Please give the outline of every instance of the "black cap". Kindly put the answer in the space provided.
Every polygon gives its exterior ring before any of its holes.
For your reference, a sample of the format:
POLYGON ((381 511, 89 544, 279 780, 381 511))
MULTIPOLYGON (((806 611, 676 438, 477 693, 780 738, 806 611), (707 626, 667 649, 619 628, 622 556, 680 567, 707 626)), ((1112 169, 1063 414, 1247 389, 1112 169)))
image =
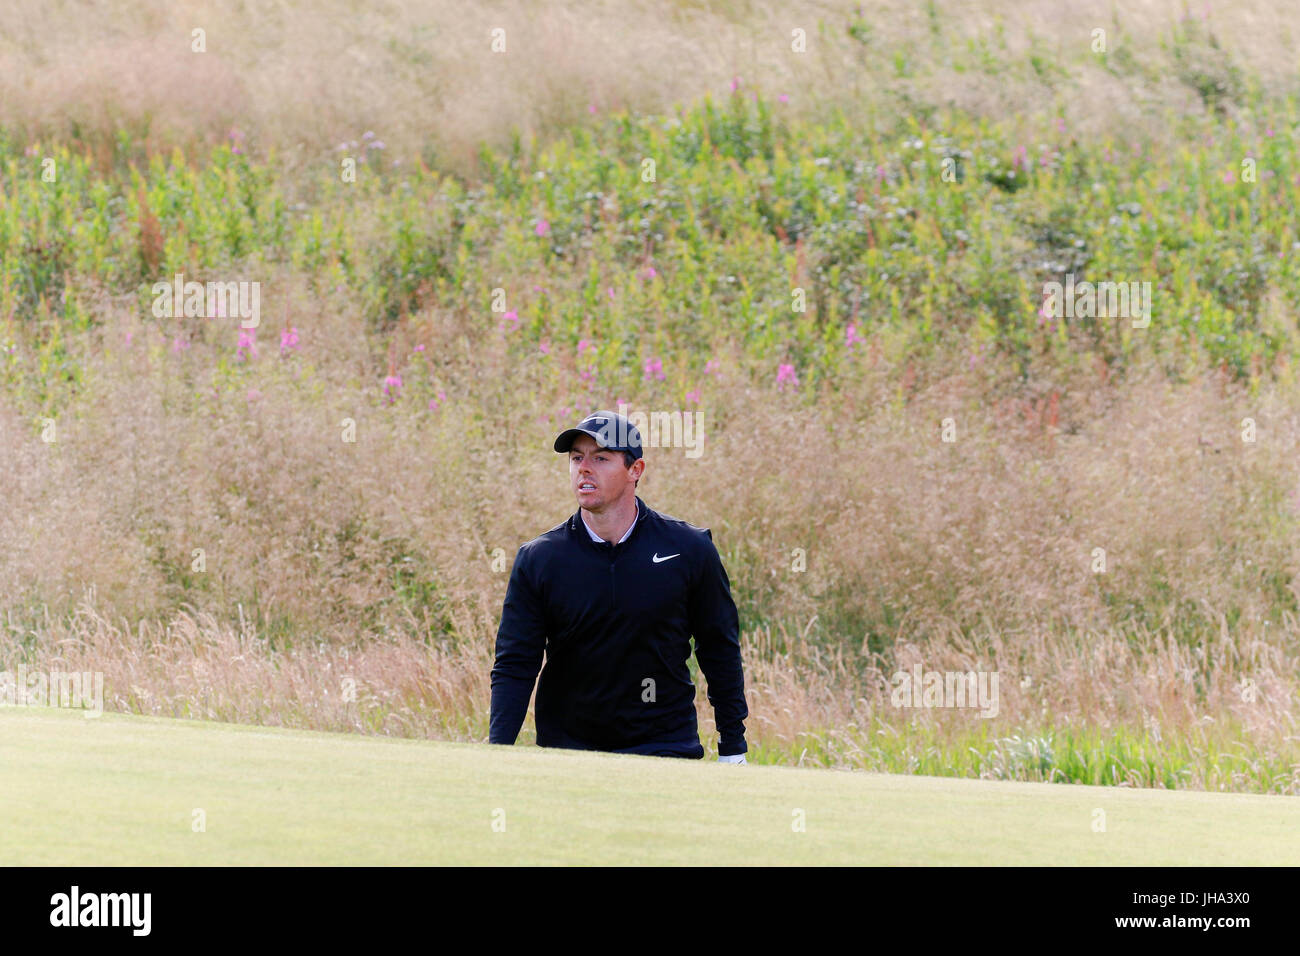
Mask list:
POLYGON ((584 434, 593 438, 600 446, 610 450, 631 452, 639 459, 643 457, 640 432, 626 417, 617 413, 603 410, 591 413, 575 427, 564 430, 554 441, 554 451, 561 453, 567 453, 578 436, 584 434))

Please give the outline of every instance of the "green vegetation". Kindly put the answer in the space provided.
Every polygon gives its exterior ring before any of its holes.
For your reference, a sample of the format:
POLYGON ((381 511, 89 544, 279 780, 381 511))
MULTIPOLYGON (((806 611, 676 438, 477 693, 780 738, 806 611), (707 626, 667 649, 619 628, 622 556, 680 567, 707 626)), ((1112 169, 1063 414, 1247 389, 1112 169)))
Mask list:
POLYGON ((836 767, 851 753, 853 765, 875 772, 970 778, 1170 789, 1196 789, 1288 794, 1296 792, 1296 767, 1300 762, 1300 748, 1291 743, 1265 754, 1247 743, 1241 726, 1164 735, 1139 728, 1066 728, 1025 735, 1000 736, 986 726, 963 732, 942 732, 936 728, 912 727, 905 734, 881 719, 868 735, 852 725, 797 733, 792 741, 766 740, 750 758, 762 762, 821 767, 836 767))
MULTIPOLYGON (((295 271, 316 290, 337 286, 359 299, 371 330, 384 334, 424 307, 435 306, 488 328, 494 288, 504 289, 513 358, 522 363, 544 344, 567 353, 602 332, 586 358, 609 387, 629 387, 642 377, 642 360, 658 356, 682 397, 719 346, 740 341, 746 358, 773 376, 783 362, 812 390, 849 376, 868 335, 886 331, 897 349, 922 360, 939 344, 1008 354, 1024 376, 1036 363, 1085 368, 1098 360, 1120 370, 1136 357, 1156 357, 1175 376, 1219 363, 1249 379, 1296 347, 1294 328, 1278 314, 1300 302, 1300 240, 1291 211, 1300 203, 1297 140, 1284 120, 1295 104, 1259 109, 1248 122, 1169 116, 1185 149, 1156 156, 1142 144, 1077 139, 1062 123, 1022 141, 1010 126, 952 114, 859 127, 841 112, 824 122, 785 119, 781 104, 736 93, 720 104, 706 99, 671 116, 615 116, 542 146, 483 152, 480 182, 385 162, 369 149, 354 183, 342 181, 335 161, 320 161, 313 178, 282 180, 274 153, 258 161, 224 146, 203 157, 153 155, 145 167, 100 174, 90 155, 0 140, 0 315, 33 317, 10 330, 22 345, 7 358, 7 385, 58 390, 80 378, 66 339, 92 322, 94 295, 135 290, 146 315, 152 282, 295 271), (1146 330, 1117 319, 1058 320, 1040 313, 1044 282, 1065 280, 1150 282, 1155 318, 1146 330), (41 160, 55 162, 56 181, 43 182, 41 160), (802 289, 806 309, 795 309, 795 288, 802 289)), ((437 393, 428 380, 412 390, 426 401, 437 393)))

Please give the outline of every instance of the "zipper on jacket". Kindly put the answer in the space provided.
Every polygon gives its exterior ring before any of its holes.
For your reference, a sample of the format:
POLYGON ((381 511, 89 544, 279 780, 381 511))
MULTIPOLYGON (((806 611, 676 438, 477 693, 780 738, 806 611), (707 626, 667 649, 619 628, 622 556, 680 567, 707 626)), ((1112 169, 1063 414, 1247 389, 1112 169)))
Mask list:
POLYGON ((611 595, 611 608, 616 602, 615 565, 616 558, 615 553, 618 546, 610 542, 602 542, 598 546, 604 554, 608 556, 609 560, 611 595))
POLYGON ((616 574, 615 570, 617 545, 611 545, 609 552, 610 556, 611 594, 611 608, 617 606, 616 581, 616 574))

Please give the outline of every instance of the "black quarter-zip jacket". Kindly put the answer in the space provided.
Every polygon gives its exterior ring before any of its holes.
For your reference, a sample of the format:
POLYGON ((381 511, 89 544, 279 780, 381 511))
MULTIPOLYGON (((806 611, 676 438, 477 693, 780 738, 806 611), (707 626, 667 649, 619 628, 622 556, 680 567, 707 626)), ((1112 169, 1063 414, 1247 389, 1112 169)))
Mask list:
POLYGON ((691 635, 719 730, 719 755, 745 754, 744 721, 748 716, 744 693, 737 610, 711 531, 656 512, 637 497, 638 518, 627 540, 618 544, 592 541, 579 513, 519 548, 508 583, 491 676, 490 743, 514 744, 540 667, 535 712, 538 745, 543 746, 702 757, 688 664, 691 635))

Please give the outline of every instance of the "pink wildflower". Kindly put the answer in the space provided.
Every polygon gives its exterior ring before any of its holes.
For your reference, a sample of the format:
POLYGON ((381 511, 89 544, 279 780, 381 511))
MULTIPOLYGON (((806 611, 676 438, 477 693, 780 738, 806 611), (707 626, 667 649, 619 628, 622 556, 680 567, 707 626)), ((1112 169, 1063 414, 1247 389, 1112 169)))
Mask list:
POLYGON ((241 326, 239 330, 239 336, 237 344, 237 357, 241 359, 248 357, 256 357, 257 351, 254 336, 255 329, 245 329, 241 326))

